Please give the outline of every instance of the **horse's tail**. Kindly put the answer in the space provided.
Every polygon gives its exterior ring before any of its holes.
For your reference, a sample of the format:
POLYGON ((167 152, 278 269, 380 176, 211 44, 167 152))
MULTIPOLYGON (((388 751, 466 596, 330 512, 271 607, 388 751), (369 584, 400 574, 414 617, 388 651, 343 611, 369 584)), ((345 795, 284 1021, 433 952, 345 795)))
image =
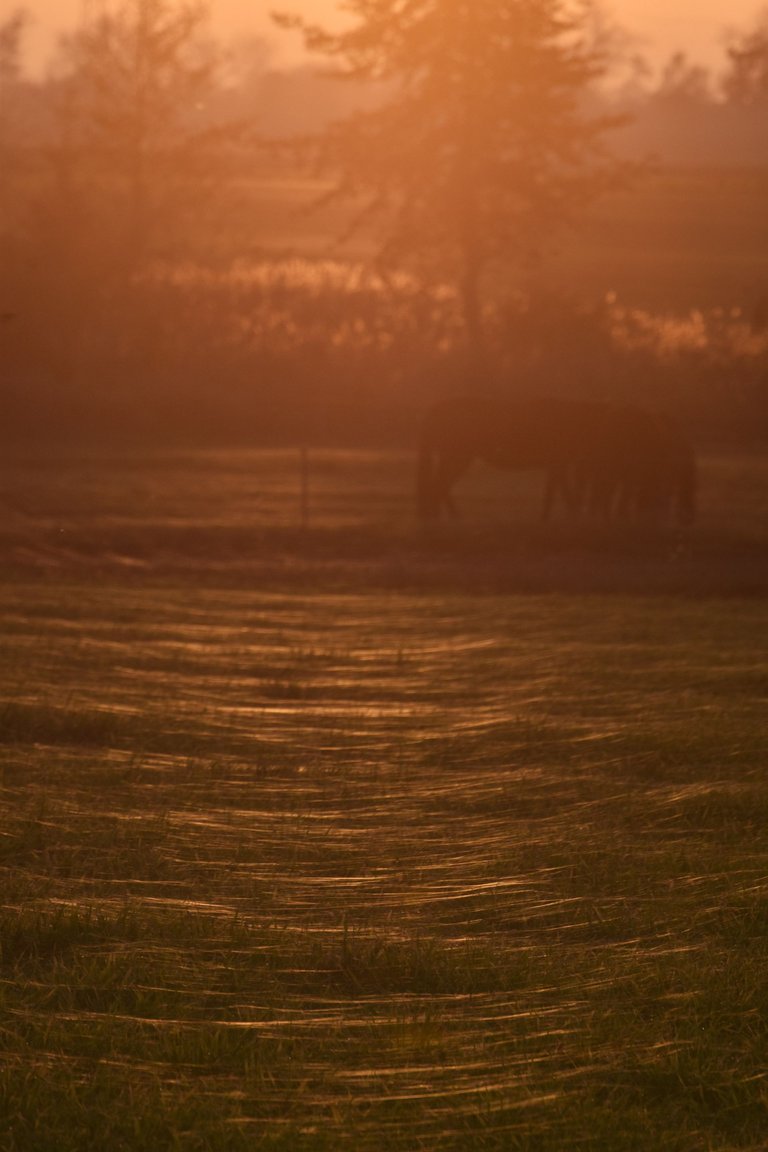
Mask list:
POLYGON ((428 418, 422 425, 418 451, 416 486, 417 508, 419 516, 422 521, 432 520, 439 515, 440 503, 435 484, 435 452, 430 422, 428 418))

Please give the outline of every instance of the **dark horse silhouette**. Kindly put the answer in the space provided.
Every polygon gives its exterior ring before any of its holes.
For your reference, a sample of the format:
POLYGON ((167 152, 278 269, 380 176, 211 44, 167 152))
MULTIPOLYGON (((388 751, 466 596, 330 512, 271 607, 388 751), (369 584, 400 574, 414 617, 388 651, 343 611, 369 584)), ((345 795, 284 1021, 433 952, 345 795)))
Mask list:
POLYGON ((629 406, 554 397, 503 398, 488 396, 459 396, 441 401, 428 412, 421 428, 417 486, 418 508, 423 520, 437 519, 443 511, 454 513, 452 487, 475 459, 509 470, 536 469, 546 473, 541 518, 549 519, 559 499, 570 513, 583 511, 608 519, 616 516, 651 523, 673 518, 680 524, 692 522, 695 511, 696 465, 693 449, 678 425, 670 418, 629 406))

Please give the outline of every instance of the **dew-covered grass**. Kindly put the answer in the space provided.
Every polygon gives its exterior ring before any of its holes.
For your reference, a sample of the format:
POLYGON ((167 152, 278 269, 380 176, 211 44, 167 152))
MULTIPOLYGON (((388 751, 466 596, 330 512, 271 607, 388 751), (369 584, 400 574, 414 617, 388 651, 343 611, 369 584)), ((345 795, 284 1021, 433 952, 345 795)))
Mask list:
POLYGON ((481 518, 422 541, 408 520, 407 485, 390 459, 364 463, 390 502, 371 513, 342 456, 325 473, 334 511, 318 499, 305 531, 288 523, 296 508, 290 468, 260 458, 262 498, 274 513, 248 517, 247 470, 237 455, 171 461, 18 463, 3 478, 7 509, 0 590, 0 1146, 14 1152, 171 1149, 399 1152, 762 1149, 768 1129, 768 784, 768 607, 757 583, 763 564, 759 461, 708 464, 704 520, 690 539, 639 547, 559 530, 547 538, 526 528, 524 494, 494 540, 481 518), (726 494, 743 486, 753 500, 728 522, 726 494))

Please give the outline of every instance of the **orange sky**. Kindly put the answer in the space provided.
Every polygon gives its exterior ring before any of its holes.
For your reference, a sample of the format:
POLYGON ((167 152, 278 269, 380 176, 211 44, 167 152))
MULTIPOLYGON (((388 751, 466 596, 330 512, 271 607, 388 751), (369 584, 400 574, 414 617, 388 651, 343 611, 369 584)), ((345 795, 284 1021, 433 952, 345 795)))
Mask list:
MULTIPOLYGON (((750 25, 761 7, 761 0, 603 0, 603 8, 637 37, 639 49, 649 57, 659 59, 682 47, 697 61, 717 65, 722 57, 721 41, 723 28, 750 25)), ((274 8, 304 13, 309 17, 325 20, 339 9, 335 0, 212 0, 211 4, 216 32, 223 37, 250 31, 255 34, 277 34, 270 30, 269 13, 274 8)), ((0 0, 0 19, 19 7, 25 7, 35 19, 36 29, 30 40, 30 48, 37 62, 44 57, 53 39, 53 30, 65 28, 75 22, 85 0, 0 0)), ((297 37, 281 37, 283 57, 297 54, 297 37)))

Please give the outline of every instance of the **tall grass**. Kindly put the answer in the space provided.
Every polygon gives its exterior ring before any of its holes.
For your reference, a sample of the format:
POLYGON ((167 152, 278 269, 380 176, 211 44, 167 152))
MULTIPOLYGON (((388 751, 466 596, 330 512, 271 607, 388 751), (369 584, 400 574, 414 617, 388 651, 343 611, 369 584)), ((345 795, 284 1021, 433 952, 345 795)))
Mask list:
POLYGON ((721 307, 676 314, 630 307, 611 295, 592 305, 560 293, 516 294, 486 314, 487 349, 482 377, 468 361, 455 294, 402 275, 386 279, 353 262, 291 259, 243 262, 215 268, 185 264, 159 267, 85 303, 62 335, 54 322, 40 330, 40 307, 27 306, 3 331, 4 354, 12 372, 5 435, 27 432, 81 439, 141 437, 145 441, 236 441, 261 444, 298 439, 342 443, 405 443, 425 406, 446 392, 492 386, 508 391, 556 393, 630 401, 674 411, 705 437, 753 438, 764 430, 767 338, 742 309, 721 307), (66 365, 56 349, 67 345, 66 365))
MULTIPOLYGON (((376 1152, 591 1149, 595 1152, 761 1148, 765 1130, 767 855, 765 595, 735 596, 707 544, 681 557, 580 551, 556 535, 545 545, 508 532, 506 554, 467 527, 455 537, 419 543, 394 521, 372 519, 363 487, 352 500, 349 454, 326 458, 325 523, 291 540, 268 519, 285 522, 292 497, 282 454, 175 453, 4 465, 5 516, 23 490, 22 536, 2 540, 0 681, 0 1144, 13 1152, 118 1148, 358 1150, 376 1152), (265 524, 246 535, 250 476, 265 495, 265 524), (568 592, 561 573, 575 564, 583 594, 568 592), (599 573, 624 573, 609 595, 599 573)), ((708 464, 709 536, 723 546, 727 510, 735 508, 758 542, 754 504, 734 502, 746 462, 722 458, 708 464)), ((398 476, 404 460, 376 458, 354 478, 398 476)), ((732 538, 729 564, 762 571, 753 554, 735 556, 732 538)))

